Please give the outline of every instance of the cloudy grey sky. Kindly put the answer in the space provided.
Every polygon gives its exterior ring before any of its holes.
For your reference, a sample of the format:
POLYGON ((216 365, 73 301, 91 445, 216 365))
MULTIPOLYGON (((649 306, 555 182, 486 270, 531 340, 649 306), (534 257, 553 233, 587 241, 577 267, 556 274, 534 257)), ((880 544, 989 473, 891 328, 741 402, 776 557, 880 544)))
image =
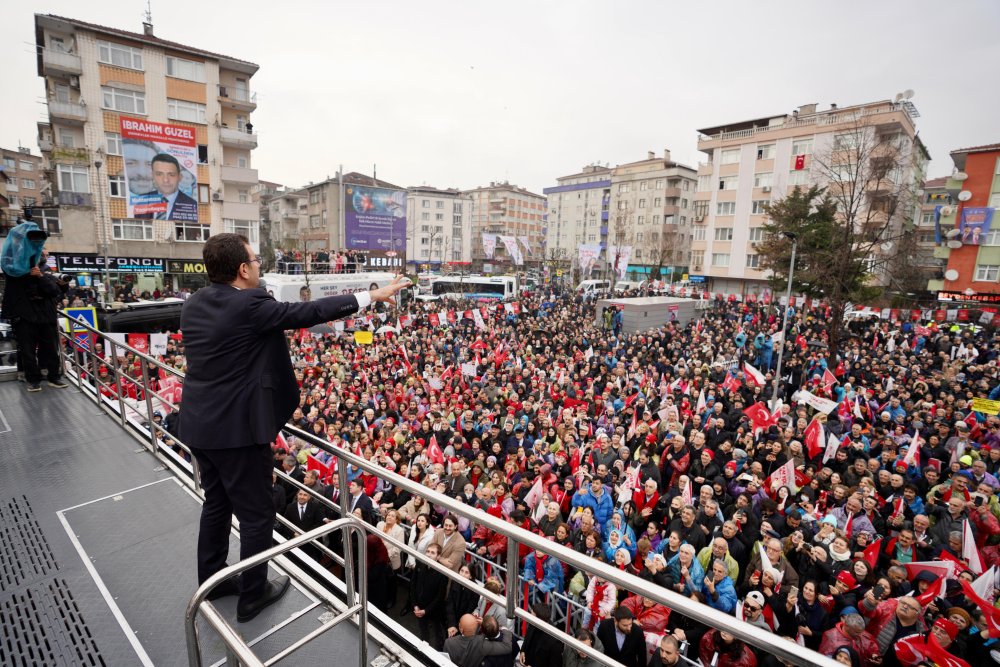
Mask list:
MULTIPOLYGON (((308 1, 220 3, 190 0, 152 1, 157 36, 259 63, 261 69, 251 82, 260 106, 251 119, 261 138, 252 160, 262 178, 296 186, 332 175, 342 162, 346 170, 370 173, 374 162, 380 178, 403 186, 472 187, 503 179, 537 191, 590 162, 624 163, 669 146, 676 160, 697 162, 696 128, 788 111, 805 102, 846 105, 891 97, 910 87, 921 116, 917 126, 933 157, 931 176, 950 172, 949 150, 1000 141, 996 112, 1000 104, 995 68, 1000 61, 1000 3, 993 1, 758 1, 478 2, 334 2, 308 1)), ((35 123, 44 116, 43 89, 33 58, 33 12, 50 13, 140 32, 145 0, 82 3, 69 0, 8 2, 0 26, 4 98, 0 145, 14 148, 19 141, 37 151, 35 123)))

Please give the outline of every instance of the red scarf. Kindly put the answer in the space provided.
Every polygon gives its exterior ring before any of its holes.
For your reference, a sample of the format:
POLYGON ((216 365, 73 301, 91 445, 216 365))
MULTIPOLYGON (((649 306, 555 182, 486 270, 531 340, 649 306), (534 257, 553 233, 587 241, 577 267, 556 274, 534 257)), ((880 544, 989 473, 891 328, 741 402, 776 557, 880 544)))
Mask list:
POLYGON ((535 572, 536 582, 541 583, 544 579, 544 565, 548 558, 547 555, 540 557, 536 555, 535 572))
POLYGON ((603 600, 608 583, 596 583, 593 599, 590 605, 591 616, 588 625, 588 630, 593 630, 600 617, 599 610, 600 605, 603 600))

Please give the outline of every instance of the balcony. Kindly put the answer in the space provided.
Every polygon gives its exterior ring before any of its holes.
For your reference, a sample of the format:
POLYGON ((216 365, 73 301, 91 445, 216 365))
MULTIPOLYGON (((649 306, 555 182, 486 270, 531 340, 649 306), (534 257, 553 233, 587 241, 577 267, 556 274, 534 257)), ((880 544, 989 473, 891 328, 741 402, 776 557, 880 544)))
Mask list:
POLYGON ((602 237, 607 236, 608 232, 608 226, 601 226, 600 229, 600 234, 602 237))
POLYGON ((89 151, 85 148, 73 148, 58 146, 54 146, 51 150, 50 159, 52 163, 73 164, 89 164, 89 151))
POLYGON ((81 104, 73 102, 66 102, 50 101, 48 104, 50 117, 72 124, 83 125, 87 119, 87 111, 85 106, 81 104))
POLYGON ((39 148, 42 153, 46 153, 52 151, 53 147, 53 143, 51 139, 46 139, 40 138, 38 141, 39 148))
POLYGON ((50 49, 44 49, 42 55, 43 74, 47 76, 58 75, 80 75, 82 72, 82 62, 79 56, 69 53, 62 52, 50 49))
POLYGON ((222 127, 220 130, 220 140, 223 145, 241 148, 255 149, 258 144, 257 134, 230 128, 222 127))
POLYGON ((256 184, 259 182, 258 171, 255 169, 223 165, 221 169, 221 177, 222 181, 227 182, 251 184, 256 184))
POLYGON ((609 219, 609 211, 605 210, 601 210, 601 221, 606 223, 609 219))
POLYGON ((243 203, 236 201, 224 200, 222 204, 222 218, 227 219, 247 220, 256 221, 259 219, 260 212, 258 204, 252 203, 243 203))
POLYGON ((231 86, 219 85, 218 90, 218 100, 221 106, 241 111, 252 111, 257 108, 256 93, 250 93, 249 91, 231 86))
POLYGON ((89 193, 81 193, 75 192, 61 191, 57 193, 56 200, 60 206, 93 207, 93 196, 89 193))
POLYGON ((673 198, 678 199, 682 197, 682 191, 680 187, 667 187, 663 192, 663 196, 666 198, 673 198))

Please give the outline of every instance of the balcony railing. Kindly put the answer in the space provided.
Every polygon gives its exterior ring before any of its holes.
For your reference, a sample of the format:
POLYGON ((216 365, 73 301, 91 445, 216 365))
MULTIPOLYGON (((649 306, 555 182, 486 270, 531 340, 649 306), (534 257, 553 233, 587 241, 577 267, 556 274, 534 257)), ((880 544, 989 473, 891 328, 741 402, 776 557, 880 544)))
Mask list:
POLYGON ((221 177, 223 181, 229 182, 255 184, 259 182, 258 173, 256 169, 223 165, 221 169, 221 177))
POLYGON ((220 130, 220 140, 222 144, 243 148, 248 148, 253 149, 257 147, 257 134, 243 130, 222 127, 220 130))
POLYGON ((73 102, 68 102, 50 101, 48 104, 49 112, 52 117, 59 118, 65 120, 76 121, 82 123, 86 121, 87 117, 86 107, 81 104, 73 102))
POLYGON ((89 193, 82 193, 61 191, 56 194, 56 200, 60 206, 93 207, 93 196, 89 193))
POLYGON ((62 52, 50 49, 44 49, 42 53, 42 58, 43 70, 46 75, 59 74, 65 74, 78 75, 82 73, 82 62, 80 56, 74 54, 62 52))

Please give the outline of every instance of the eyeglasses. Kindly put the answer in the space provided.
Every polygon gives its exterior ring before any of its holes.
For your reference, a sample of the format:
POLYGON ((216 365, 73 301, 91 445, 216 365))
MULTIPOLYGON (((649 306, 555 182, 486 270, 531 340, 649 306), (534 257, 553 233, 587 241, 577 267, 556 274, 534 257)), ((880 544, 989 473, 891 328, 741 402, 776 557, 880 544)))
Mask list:
POLYGON ((754 606, 750 605, 744 605, 744 608, 746 612, 751 613, 756 613, 761 611, 761 607, 754 606))
POLYGON ((901 603, 897 605, 901 609, 908 611, 912 613, 920 613, 921 609, 920 607, 916 607, 908 604, 903 604, 901 603))
POLYGON ((257 255, 250 259, 249 259, 247 263, 257 263, 259 266, 262 262, 262 257, 258 255, 257 255))

